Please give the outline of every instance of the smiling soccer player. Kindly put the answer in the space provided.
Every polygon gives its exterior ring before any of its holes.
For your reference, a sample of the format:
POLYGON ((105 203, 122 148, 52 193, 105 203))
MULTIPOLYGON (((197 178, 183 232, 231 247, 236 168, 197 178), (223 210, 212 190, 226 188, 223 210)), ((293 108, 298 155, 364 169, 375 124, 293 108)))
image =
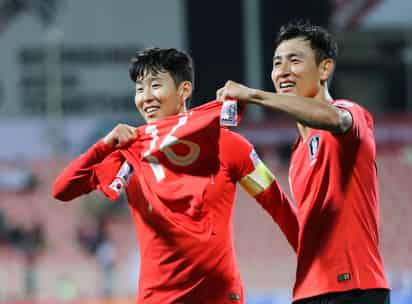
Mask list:
POLYGON ((233 243, 233 212, 237 181, 253 196, 278 224, 292 246, 296 250, 298 226, 295 208, 281 189, 275 178, 259 158, 250 143, 243 137, 219 125, 222 102, 211 102, 188 111, 185 103, 191 97, 193 86, 193 72, 191 59, 186 53, 173 49, 149 49, 138 53, 131 61, 129 72, 136 89, 135 105, 147 124, 138 128, 123 124, 117 126, 87 151, 69 164, 56 180, 53 189, 53 197, 66 201, 98 189, 114 201, 122 190, 126 191, 129 206, 135 223, 141 255, 141 264, 137 303, 152 304, 193 304, 229 304, 244 303, 243 286, 235 258, 233 243))

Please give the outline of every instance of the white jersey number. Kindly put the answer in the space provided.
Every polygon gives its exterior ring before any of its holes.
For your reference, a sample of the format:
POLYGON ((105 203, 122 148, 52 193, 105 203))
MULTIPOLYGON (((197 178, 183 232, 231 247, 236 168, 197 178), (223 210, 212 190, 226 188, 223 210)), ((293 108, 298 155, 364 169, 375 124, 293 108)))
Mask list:
MULTIPOLYGON (((181 166, 187 166, 195 162, 199 156, 200 152, 200 148, 198 144, 187 140, 183 140, 178 138, 173 135, 179 127, 184 126, 187 122, 188 116, 183 116, 164 138, 159 147, 160 151, 162 151, 170 162, 176 165, 181 166), (171 147, 176 144, 182 144, 188 147, 189 151, 184 155, 179 155, 175 153, 171 147)), ((165 172, 157 157, 152 154, 156 147, 156 145, 159 139, 157 125, 151 125, 146 127, 146 133, 151 135, 151 140, 149 148, 144 154, 144 156, 148 161, 153 171, 158 182, 165 178, 165 172)))

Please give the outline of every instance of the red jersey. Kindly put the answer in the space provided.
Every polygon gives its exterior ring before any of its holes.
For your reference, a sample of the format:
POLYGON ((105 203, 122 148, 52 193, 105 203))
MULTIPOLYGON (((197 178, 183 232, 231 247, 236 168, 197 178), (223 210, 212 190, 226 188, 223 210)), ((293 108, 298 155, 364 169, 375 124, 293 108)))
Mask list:
MULTIPOLYGON (((140 252, 141 264, 137 303, 186 303, 223 303, 244 303, 243 289, 234 253, 232 224, 236 185, 237 181, 271 214, 295 249, 297 242, 298 224, 294 208, 274 178, 257 156, 252 147, 243 137, 224 128, 218 128, 216 147, 217 167, 203 176, 207 180, 206 187, 202 192, 200 204, 195 204, 195 208, 181 200, 164 198, 155 205, 152 201, 154 197, 148 194, 145 183, 154 184, 165 182, 173 170, 166 170, 163 175, 154 167, 148 170, 146 180, 142 180, 141 175, 118 150, 114 152, 100 141, 79 158, 73 161, 56 180, 53 190, 53 196, 63 200, 68 200, 98 188, 102 190, 108 187, 114 189, 125 187, 137 233, 140 252), (114 174, 110 172, 111 168, 106 164, 115 163, 119 159, 123 162, 114 174), (210 221, 200 229, 195 224, 202 222, 205 217, 210 221), (106 170, 100 170, 103 165, 106 170)), ((194 183, 191 192, 199 192, 194 183)), ((163 188, 171 187, 172 183, 167 183, 163 188)), ((214 167, 212 163, 207 163, 207 167, 214 167)), ((159 155, 158 161, 162 160, 159 155)))
POLYGON ((312 129, 304 142, 300 137, 294 148, 291 161, 289 176, 292 191, 297 205, 300 228, 297 255, 297 270, 293 298, 297 300, 327 293, 357 289, 388 288, 381 257, 378 249, 379 239, 379 223, 378 188, 375 144, 373 132, 373 120, 370 113, 355 103, 349 101, 340 100, 332 102, 336 106, 351 112, 353 123, 352 128, 344 134, 334 134, 328 131, 312 129))

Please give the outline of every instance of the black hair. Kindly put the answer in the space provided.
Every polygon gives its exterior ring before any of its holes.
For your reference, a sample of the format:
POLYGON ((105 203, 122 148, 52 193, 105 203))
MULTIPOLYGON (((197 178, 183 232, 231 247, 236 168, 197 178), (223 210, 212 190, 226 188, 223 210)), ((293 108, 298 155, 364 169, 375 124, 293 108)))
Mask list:
POLYGON ((155 75, 161 72, 169 72, 177 87, 182 81, 190 81, 194 86, 194 70, 192 58, 184 52, 171 48, 166 49, 154 48, 150 48, 138 52, 132 58, 129 65, 129 75, 132 81, 136 83, 136 80, 144 77, 147 73, 151 73, 155 75))
POLYGON ((295 20, 281 27, 278 33, 275 43, 275 49, 284 41, 296 38, 302 38, 310 42, 310 47, 314 50, 316 63, 319 64, 322 60, 327 59, 331 59, 336 62, 337 57, 338 53, 338 46, 336 41, 328 31, 323 27, 311 24, 309 21, 295 20))

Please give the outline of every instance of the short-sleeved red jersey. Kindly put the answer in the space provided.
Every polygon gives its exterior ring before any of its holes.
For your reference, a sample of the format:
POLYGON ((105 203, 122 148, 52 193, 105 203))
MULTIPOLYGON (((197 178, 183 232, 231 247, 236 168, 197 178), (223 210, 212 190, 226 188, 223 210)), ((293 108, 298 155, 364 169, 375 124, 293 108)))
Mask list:
POLYGON ((352 128, 346 133, 340 135, 322 130, 312 129, 304 142, 300 137, 294 146, 289 173, 290 186, 297 205, 299 224, 298 257, 296 279, 293 298, 297 300, 327 293, 355 289, 388 288, 381 257, 379 251, 379 206, 375 143, 373 132, 373 120, 370 113, 357 104, 347 100, 336 100, 333 104, 350 112, 353 120, 352 128))
MULTIPOLYGON (((198 238, 180 229, 164 218, 151 203, 150 198, 144 196, 139 178, 139 172, 132 170, 123 164, 119 172, 127 182, 126 190, 138 237, 140 251, 141 263, 137 303, 153 304, 192 303, 202 303, 231 304, 244 303, 243 290, 234 252, 232 224, 236 185, 237 181, 267 210, 280 227, 293 247, 296 249, 298 226, 295 208, 281 189, 271 173, 267 170, 254 151, 252 145, 239 135, 220 127, 217 142, 218 166, 217 171, 207 177, 209 181, 203 196, 202 213, 207 214, 211 220, 212 232, 210 237, 198 238)), ((99 173, 99 166, 106 161, 104 160, 120 154, 112 154, 101 140, 84 154, 70 164, 56 180, 53 191, 55 197, 66 200, 101 187, 104 178, 98 176, 106 173, 99 173), (74 196, 72 191, 77 191, 74 196)), ((195 217, 185 215, 186 206, 176 202, 166 202, 172 213, 179 214, 182 221, 196 221, 195 217)), ((155 179, 155 175, 146 177, 147 179, 155 179)))

